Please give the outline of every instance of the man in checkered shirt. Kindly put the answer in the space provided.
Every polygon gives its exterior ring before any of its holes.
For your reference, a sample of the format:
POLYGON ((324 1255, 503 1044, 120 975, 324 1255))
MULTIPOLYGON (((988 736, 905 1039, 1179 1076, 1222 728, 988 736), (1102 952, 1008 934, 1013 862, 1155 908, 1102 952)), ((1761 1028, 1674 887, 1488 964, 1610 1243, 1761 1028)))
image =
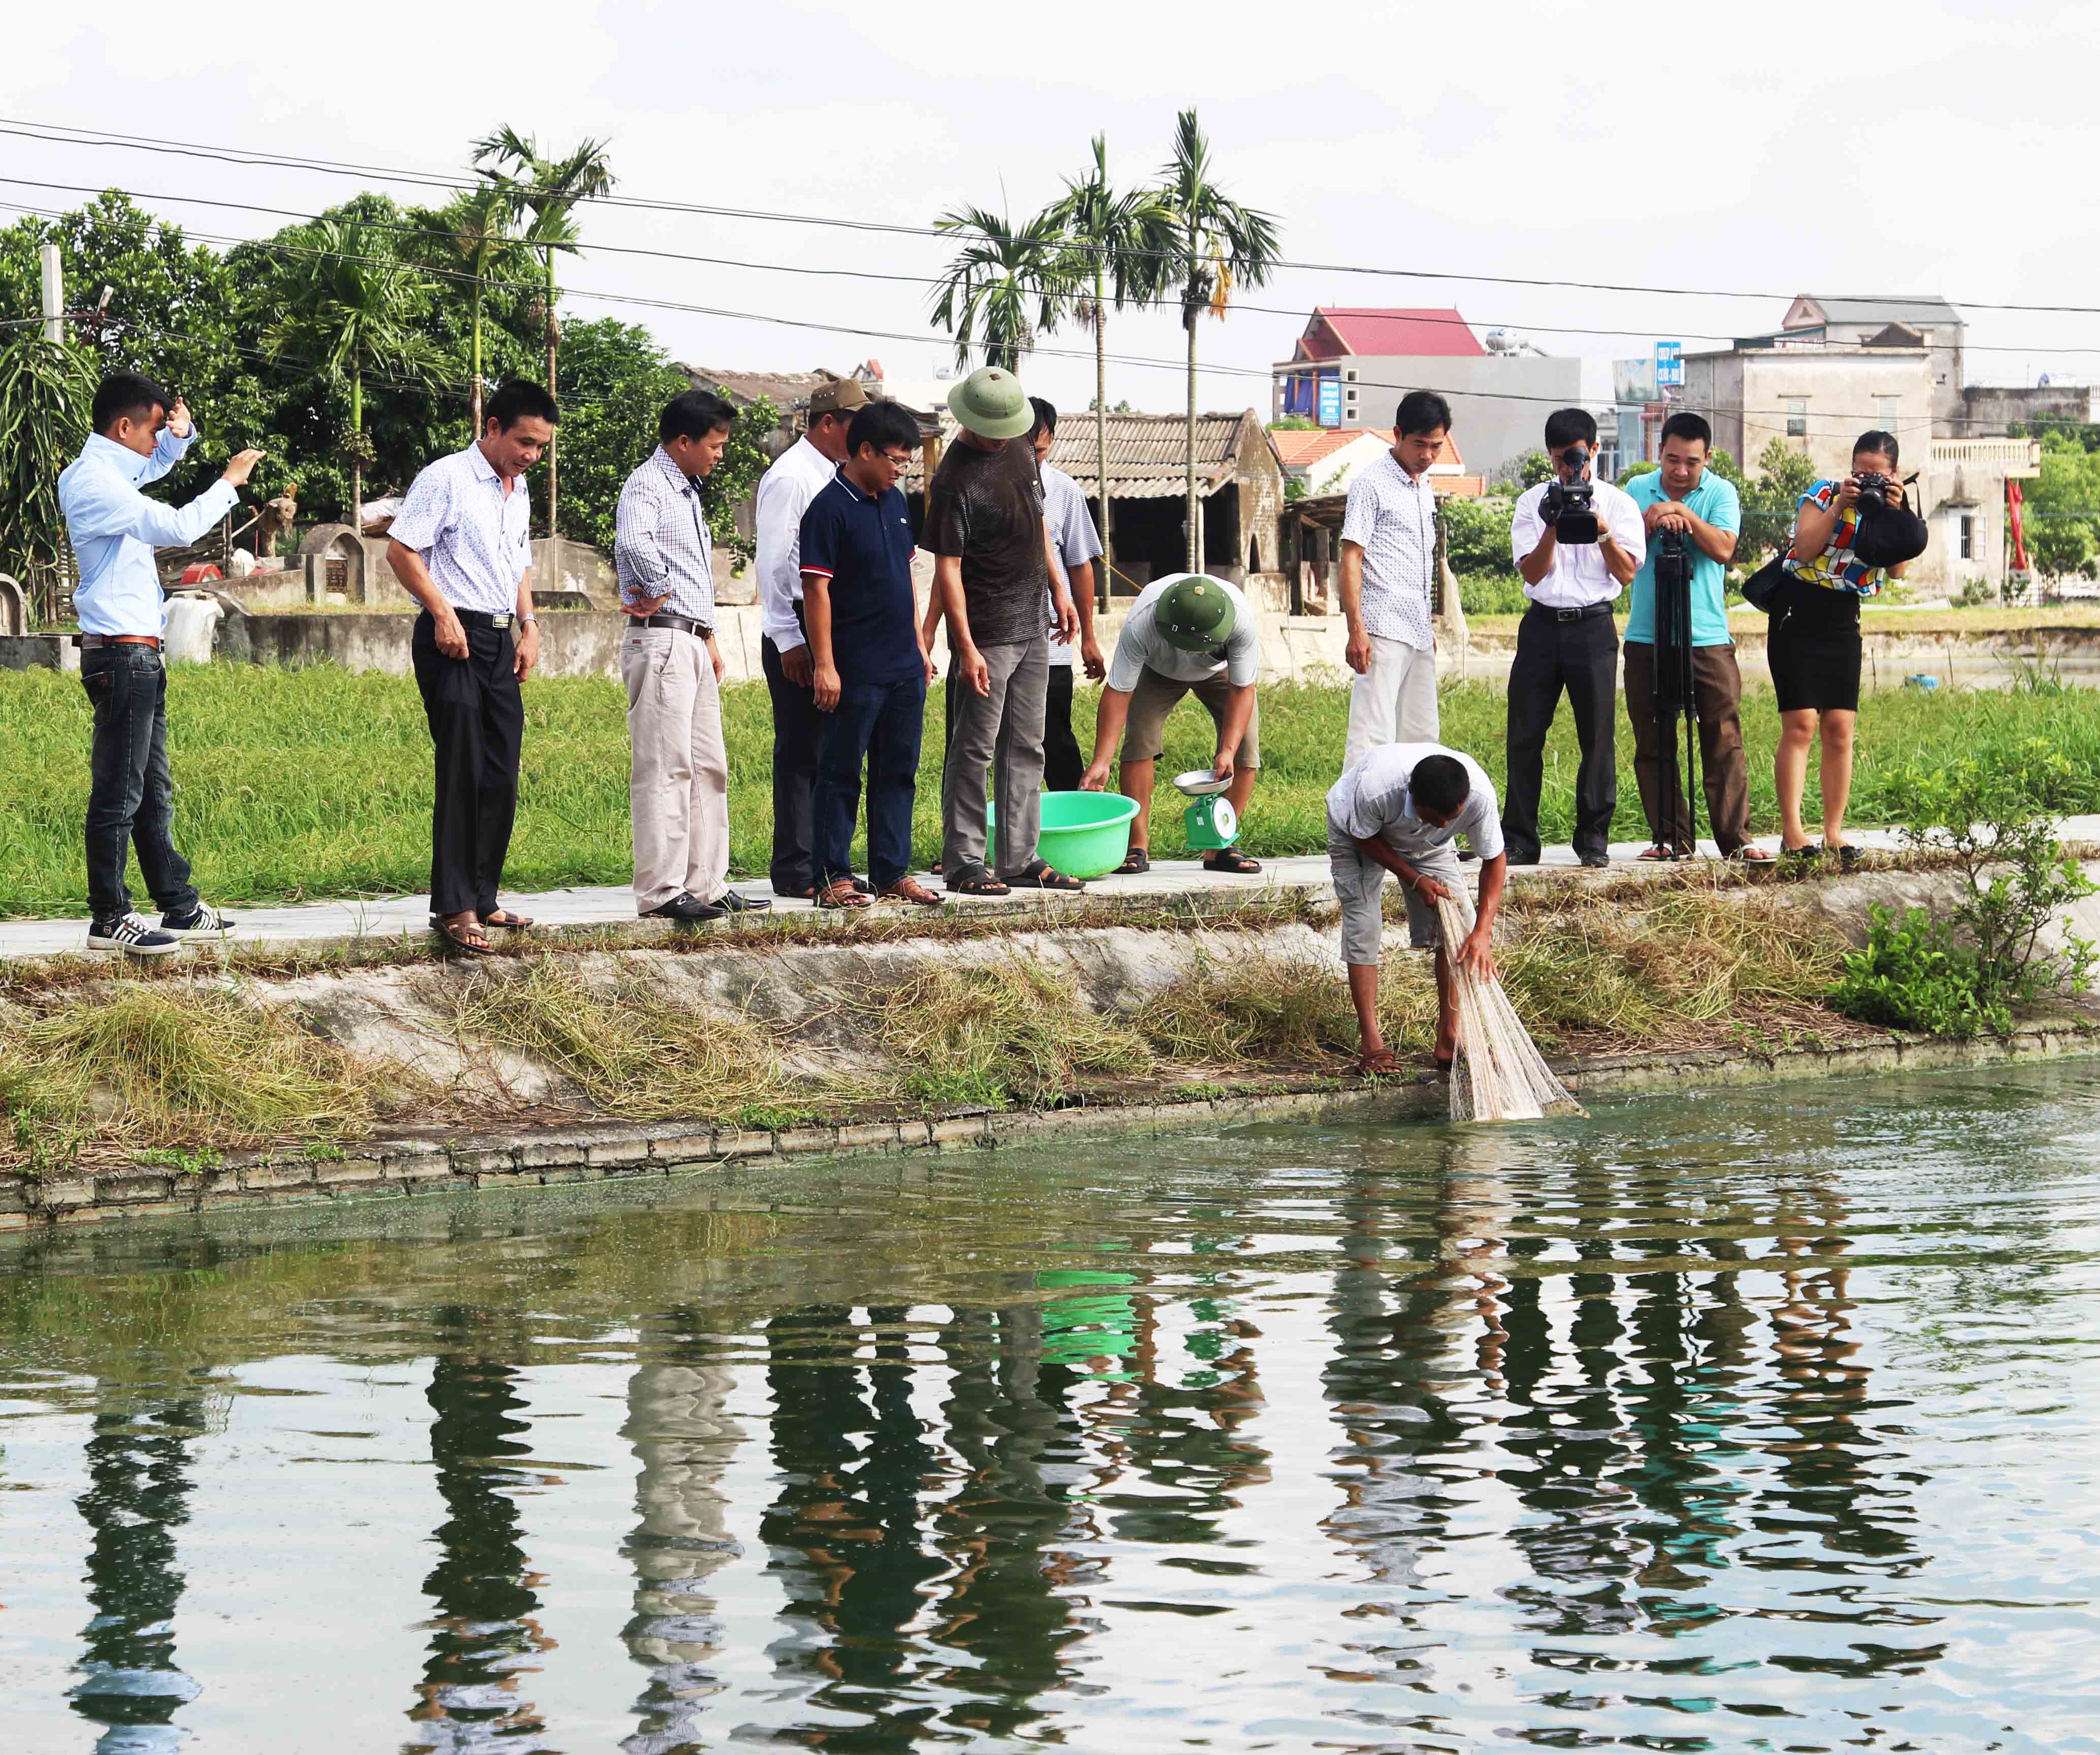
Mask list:
POLYGON ((1340 601, 1347 624, 1346 660, 1354 673, 1343 767, 1373 749, 1393 742, 1436 744, 1440 735, 1432 611, 1436 569, 1436 508, 1429 472, 1450 430, 1450 410, 1445 398, 1430 391, 1414 391, 1399 403, 1391 450, 1357 476, 1348 490, 1341 533, 1340 601))

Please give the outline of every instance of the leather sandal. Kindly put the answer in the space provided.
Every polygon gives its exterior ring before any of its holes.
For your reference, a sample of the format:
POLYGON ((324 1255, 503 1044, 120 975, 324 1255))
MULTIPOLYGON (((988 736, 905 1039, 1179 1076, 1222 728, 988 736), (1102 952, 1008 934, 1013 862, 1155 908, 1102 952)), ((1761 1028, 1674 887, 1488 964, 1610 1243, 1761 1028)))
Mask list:
POLYGON ((871 907, 871 899, 854 885, 851 879, 841 878, 832 881, 819 889, 815 897, 816 907, 824 909, 858 909, 871 907))
POLYGON ((1083 881, 1058 872, 1046 861, 1039 858, 1006 882, 1012 887, 1061 892, 1078 892, 1086 887, 1083 881))
POLYGON ((481 922, 471 920, 440 921, 438 929, 452 948, 469 955, 483 956, 494 955, 493 946, 487 936, 481 922))
POLYGON ((1238 875, 1258 874, 1261 869, 1260 863, 1234 848, 1215 850, 1205 856, 1202 868, 1207 872, 1238 875))
POLYGON ((521 931, 531 928, 535 923, 532 917, 517 914, 505 908, 500 908, 483 918, 482 925, 502 930, 521 931))
POLYGON ((958 867, 952 874, 944 874, 944 882, 949 894, 979 897, 1003 897, 1011 893, 1008 885, 994 877, 983 866, 967 865, 958 867))
POLYGON ((1145 847, 1132 847, 1112 875, 1126 876, 1147 874, 1151 868, 1148 849, 1145 847))
POLYGON ((928 888, 915 878, 908 875, 881 890, 877 895, 877 900, 908 903, 926 907, 939 908, 945 905, 945 898, 928 888))

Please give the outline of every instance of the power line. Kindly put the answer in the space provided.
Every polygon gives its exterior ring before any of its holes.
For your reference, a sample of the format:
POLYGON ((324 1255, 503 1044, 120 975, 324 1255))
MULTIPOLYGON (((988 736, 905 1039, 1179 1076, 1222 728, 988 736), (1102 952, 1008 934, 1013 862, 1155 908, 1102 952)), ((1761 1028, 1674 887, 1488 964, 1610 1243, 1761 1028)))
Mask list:
MULTIPOLYGON (((860 338, 923 343, 926 335, 708 306, 624 293, 602 292, 573 287, 566 290, 569 297, 860 338)), ((476 277, 467 272, 412 262, 257 240, 229 240, 220 235, 195 233, 197 237, 268 254, 361 262, 377 265, 395 273, 426 275, 470 284, 476 277)), ((1440 392, 1454 397, 1557 407, 1570 405, 1568 398, 1508 391, 1454 390, 1440 392)), ((1109 362, 1145 369, 1185 371, 1185 360, 1111 352, 1105 356, 1109 362)), ((1745 406, 1680 402, 1678 406, 1743 420, 1777 434, 1780 430, 1753 422, 1754 411, 1745 406)), ((1882 413, 1820 409, 1806 418, 1842 422, 1846 427, 1883 419, 1882 413)), ((1275 380, 1273 369, 1214 365, 1202 369, 1211 374, 1275 380)), ((1088 361, 1096 359, 1094 351, 1037 346, 1029 351, 1035 356, 1088 361)), ((1419 386, 1361 378, 1353 382, 1357 389, 1405 391, 1419 386)), ((483 278, 483 287, 508 290, 540 291, 539 282, 495 282, 483 278)), ((1841 429, 1833 427, 1822 436, 1836 436, 1841 429)))
MULTIPOLYGON (((59 144, 92 146, 204 159, 254 168, 290 169, 333 175, 374 176, 423 187, 461 189, 479 187, 483 179, 280 154, 146 136, 113 136, 104 131, 0 117, 0 133, 59 144)), ((1467 282, 1561 290, 1586 290, 1658 296, 1791 301, 1793 293, 1674 286, 1472 273, 1451 270, 1408 268, 1279 259, 1273 267, 1304 272, 1467 282)), ((938 228, 607 194, 586 198, 601 206, 939 238, 955 235, 938 228)), ((2100 316, 2100 306, 1964 300, 1958 302, 1970 310, 2100 316)), ((1178 260, 1178 252, 1139 250, 1128 254, 1178 260)), ((1091 247, 1086 240, 1071 240, 1070 247, 1082 250, 1091 247)))

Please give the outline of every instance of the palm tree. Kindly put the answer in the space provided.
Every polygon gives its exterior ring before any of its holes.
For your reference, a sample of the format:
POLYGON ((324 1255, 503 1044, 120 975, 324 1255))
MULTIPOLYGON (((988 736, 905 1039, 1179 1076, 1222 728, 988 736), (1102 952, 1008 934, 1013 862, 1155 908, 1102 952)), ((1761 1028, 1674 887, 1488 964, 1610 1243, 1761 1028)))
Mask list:
POLYGON ((1151 195, 1165 210, 1171 241, 1162 263, 1164 284, 1180 283, 1182 321, 1187 334, 1187 466, 1185 504, 1188 569, 1195 572, 1202 567, 1195 473, 1198 320, 1207 312, 1222 319, 1235 284, 1262 286, 1277 266, 1278 239, 1273 218, 1232 200, 1214 181, 1208 143, 1201 131, 1194 109, 1179 114, 1172 159, 1161 171, 1162 183, 1151 195))
POLYGON ((353 221, 322 219, 312 228, 312 245, 286 281, 283 314, 263 338, 267 351, 277 360, 294 351, 330 376, 347 379, 351 400, 351 429, 346 445, 351 471, 351 528, 362 536, 362 474, 366 453, 362 418, 364 378, 368 369, 392 374, 417 382, 426 381, 435 361, 423 331, 423 301, 418 276, 395 255, 392 235, 353 221))
MULTIPOLYGON (((547 354, 546 388, 551 396, 558 392, 558 329, 554 258, 558 251, 576 252, 578 234, 571 215, 578 202, 607 193, 616 181, 610 170, 607 143, 587 138, 565 157, 552 158, 541 155, 536 139, 505 126, 475 144, 476 166, 505 167, 488 172, 496 186, 505 192, 514 214, 533 216, 519 242, 543 256, 545 277, 545 311, 547 354)), ((556 533, 558 431, 548 449, 548 533, 556 533)))
POLYGON ((472 440, 482 435, 484 381, 483 365, 483 297, 484 283, 507 272, 520 255, 522 245, 511 231, 514 213, 514 197, 498 183, 488 181, 471 190, 462 192, 439 216, 452 254, 472 276, 471 313, 472 440))
POLYGON ((1092 289, 1074 298, 1074 315, 1093 333, 1096 356, 1096 435, 1098 497, 1104 554, 1096 593, 1101 608, 1109 605, 1114 553, 1106 460, 1105 325, 1108 309, 1149 303, 1162 285, 1162 267, 1172 245, 1168 214, 1152 191, 1114 192, 1106 169, 1105 135, 1096 135, 1092 143, 1093 162, 1083 179, 1066 179, 1066 192, 1045 214, 1067 241, 1072 261, 1063 278, 1092 289))
POLYGON ((1017 229, 1008 219, 982 210, 966 207, 940 215, 935 227, 968 241, 945 271, 933 312, 933 321, 955 334, 956 365, 968 367, 973 347, 982 351, 984 364, 1017 374, 1020 358, 1032 348, 1036 331, 1053 329, 1069 299, 1060 232, 1047 210, 1017 229))

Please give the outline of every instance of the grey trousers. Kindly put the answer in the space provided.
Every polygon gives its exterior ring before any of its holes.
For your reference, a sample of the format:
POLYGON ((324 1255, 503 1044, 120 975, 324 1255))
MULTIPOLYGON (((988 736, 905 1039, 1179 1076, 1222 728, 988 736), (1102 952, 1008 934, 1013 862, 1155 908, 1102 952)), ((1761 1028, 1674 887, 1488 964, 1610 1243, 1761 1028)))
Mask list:
POLYGON ((960 679, 950 694, 952 716, 943 779, 943 873, 952 880, 964 867, 986 866, 986 770, 990 767, 998 805, 996 858, 988 864, 992 874, 1002 879, 1017 875, 1035 860, 1039 839, 1048 670, 1047 636, 1039 634, 1028 642, 982 648, 989 672, 990 693, 982 696, 960 679))

